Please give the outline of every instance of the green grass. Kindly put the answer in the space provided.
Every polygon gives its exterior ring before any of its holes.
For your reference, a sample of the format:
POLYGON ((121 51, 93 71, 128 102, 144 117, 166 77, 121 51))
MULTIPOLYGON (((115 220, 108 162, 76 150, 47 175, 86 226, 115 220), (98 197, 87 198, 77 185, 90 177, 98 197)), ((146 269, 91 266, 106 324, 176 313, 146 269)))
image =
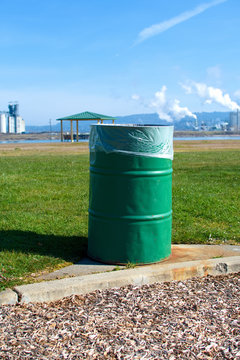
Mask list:
POLYGON ((47 268, 52 269, 78 260, 85 254, 87 239, 88 182, 89 178, 88 169, 88 155, 68 156, 35 156, 21 157, 0 157, 0 164, 0 248, 0 282, 0 287, 11 286, 24 280, 20 278, 47 268))
MULTIPOLYGON (((88 169, 88 155, 81 155, 57 155, 7 156, 0 157, 0 288, 10 287, 16 284, 33 281, 35 274, 42 270, 54 269, 79 260, 86 252, 87 241, 88 199, 89 174, 88 169)), ((173 243, 195 243, 240 242, 239 230, 240 226, 239 207, 240 181, 240 151, 214 151, 210 152, 176 153, 174 158, 173 189, 173 243)))
POLYGON ((233 243, 240 242, 240 218, 239 214, 240 204, 240 151, 216 151, 211 152, 177 153, 174 160, 173 187, 173 242, 178 243, 206 243, 229 242, 233 243))

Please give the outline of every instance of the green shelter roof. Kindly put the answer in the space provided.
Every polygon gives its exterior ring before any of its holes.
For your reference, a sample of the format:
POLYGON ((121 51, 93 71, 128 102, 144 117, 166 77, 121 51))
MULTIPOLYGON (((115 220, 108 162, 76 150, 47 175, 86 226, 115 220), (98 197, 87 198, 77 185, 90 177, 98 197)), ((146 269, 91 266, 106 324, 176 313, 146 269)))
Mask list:
POLYGON ((116 119, 114 118, 113 117, 100 114, 87 111, 84 112, 68 116, 61 118, 55 119, 58 120, 112 120, 116 119))

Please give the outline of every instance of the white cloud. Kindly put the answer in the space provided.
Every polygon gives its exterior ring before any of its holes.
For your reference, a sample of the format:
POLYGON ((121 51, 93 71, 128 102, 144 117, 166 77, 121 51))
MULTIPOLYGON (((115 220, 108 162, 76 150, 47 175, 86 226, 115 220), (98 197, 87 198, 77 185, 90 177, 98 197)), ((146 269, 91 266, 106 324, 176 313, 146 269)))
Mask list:
POLYGON ((185 85, 181 85, 187 94, 196 94, 200 97, 204 99, 206 104, 210 104, 215 103, 219 104, 227 108, 232 111, 239 110, 240 110, 240 106, 234 101, 231 99, 229 94, 227 93, 224 94, 222 90, 219 88, 208 86, 207 85, 203 83, 192 82, 189 84, 185 85))
POLYGON ((140 98, 141 97, 137 94, 133 94, 131 97, 132 100, 139 100, 140 98))
POLYGON ((191 94, 192 93, 192 89, 191 86, 190 86, 186 84, 180 83, 181 87, 184 89, 186 94, 191 94))
POLYGON ((187 107, 184 107, 180 106, 180 101, 177 99, 169 100, 166 96, 167 87, 164 85, 161 90, 155 93, 154 99, 150 102, 150 107, 155 108, 158 114, 160 119, 167 120, 165 121, 171 122, 174 120, 179 120, 186 116, 192 117, 196 119, 196 115, 191 112, 187 107))
POLYGON ((191 10, 184 12, 177 16, 157 24, 155 24, 142 30, 138 35, 138 37, 136 43, 139 43, 149 38, 159 34, 195 16, 203 12, 212 7, 225 2, 229 0, 214 0, 214 1, 207 3, 205 3, 201 4, 192 10, 191 10))

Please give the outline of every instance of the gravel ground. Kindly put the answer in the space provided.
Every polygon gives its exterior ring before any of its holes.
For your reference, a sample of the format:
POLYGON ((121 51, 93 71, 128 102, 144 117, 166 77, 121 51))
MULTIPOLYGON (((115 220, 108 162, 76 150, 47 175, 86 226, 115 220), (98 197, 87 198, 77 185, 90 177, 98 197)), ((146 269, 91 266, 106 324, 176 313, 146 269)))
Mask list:
POLYGON ((0 310, 0 359, 7 359, 171 359, 240 359, 240 273, 225 276, 198 278, 185 281, 165 283, 135 287, 131 286, 102 291, 96 291, 85 296, 76 296, 64 299, 60 301, 48 304, 33 304, 13 306, 2 306, 0 310))

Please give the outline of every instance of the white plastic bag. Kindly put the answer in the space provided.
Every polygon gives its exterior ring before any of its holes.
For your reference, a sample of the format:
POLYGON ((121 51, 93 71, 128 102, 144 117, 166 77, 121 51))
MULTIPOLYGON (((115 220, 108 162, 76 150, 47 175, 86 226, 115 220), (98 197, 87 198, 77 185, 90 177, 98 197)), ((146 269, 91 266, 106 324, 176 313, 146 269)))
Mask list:
POLYGON ((162 158, 173 160, 173 126, 157 126, 116 125, 111 125, 100 124, 96 125, 91 125, 89 144, 90 152, 99 151, 103 151, 107 153, 115 152, 135 155, 142 156, 162 158))

